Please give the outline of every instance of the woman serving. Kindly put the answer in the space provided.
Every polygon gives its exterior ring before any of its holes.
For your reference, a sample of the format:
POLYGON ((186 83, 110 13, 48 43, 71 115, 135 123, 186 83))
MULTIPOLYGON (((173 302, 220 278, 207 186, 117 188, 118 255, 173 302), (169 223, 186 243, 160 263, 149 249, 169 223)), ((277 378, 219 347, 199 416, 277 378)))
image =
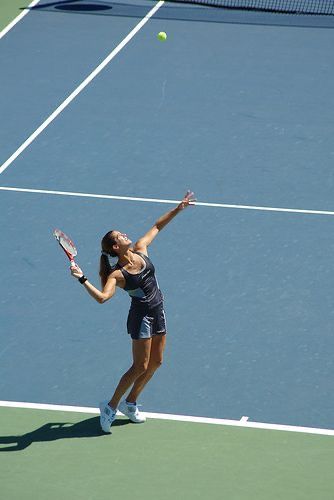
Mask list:
POLYGON ((132 348, 133 362, 128 371, 122 376, 110 401, 100 402, 100 422, 103 432, 110 432, 110 427, 116 416, 117 408, 133 422, 140 423, 145 421, 145 417, 140 414, 137 405, 137 400, 140 394, 157 369, 161 366, 166 342, 166 320, 163 305, 163 297, 156 278, 154 266, 148 256, 147 248, 158 234, 177 214, 190 205, 194 205, 193 193, 188 191, 184 198, 177 207, 160 217, 149 231, 132 246, 132 242, 127 235, 116 230, 109 231, 102 239, 101 243, 102 251, 100 262, 101 291, 91 284, 78 265, 71 266, 71 274, 80 281, 90 295, 98 302, 102 304, 112 298, 116 291, 117 287, 124 289, 131 297, 131 304, 127 321, 127 329, 132 341, 132 348), (108 257, 117 257, 117 263, 112 266, 108 257), (121 399, 130 388, 127 398, 120 403, 121 399))

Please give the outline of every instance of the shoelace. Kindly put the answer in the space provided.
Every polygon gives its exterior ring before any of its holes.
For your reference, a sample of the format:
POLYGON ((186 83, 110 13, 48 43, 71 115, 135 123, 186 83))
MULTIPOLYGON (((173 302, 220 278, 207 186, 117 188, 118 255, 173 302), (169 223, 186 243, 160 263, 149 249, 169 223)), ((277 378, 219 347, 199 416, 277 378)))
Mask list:
POLYGON ((110 408, 106 408, 105 407, 104 412, 108 417, 110 416, 113 416, 116 412, 109 407, 110 408))
POLYGON ((127 406, 128 410, 132 413, 137 413, 137 412, 139 413, 138 407, 139 407, 143 406, 141 404, 135 405, 128 405, 127 403, 127 406))

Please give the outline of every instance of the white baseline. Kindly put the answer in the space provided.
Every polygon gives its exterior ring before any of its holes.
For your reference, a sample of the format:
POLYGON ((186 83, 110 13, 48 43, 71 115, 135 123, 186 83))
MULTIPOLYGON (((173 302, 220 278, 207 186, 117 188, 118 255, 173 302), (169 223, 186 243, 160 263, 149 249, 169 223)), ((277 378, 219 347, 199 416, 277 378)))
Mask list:
MULTIPOLYGON (((7 191, 27 193, 47 195, 52 195, 89 198, 126 201, 168 204, 176 204, 180 202, 180 200, 161 199, 153 198, 136 197, 88 193, 63 191, 36 189, 14 187, 4 186, 0 186, 0 190, 7 191)), ((286 208, 243 205, 218 203, 202 202, 196 202, 195 205, 198 206, 218 208, 238 209, 259 211, 278 212, 298 214, 317 215, 334 216, 334 211, 286 208)))
MULTIPOLYGON (((230 420, 202 417, 179 415, 155 413, 143 412, 143 413, 147 418, 185 422, 200 423, 220 425, 249 428, 283 431, 312 434, 334 436, 334 430, 318 428, 293 426, 276 424, 254 422, 250 422, 243 417, 241 420, 230 420)), ((82 413, 99 414, 99 409, 91 407, 83 407, 33 403, 25 402, 0 401, 0 407, 6 407, 32 409, 82 413)), ((122 415, 119 411, 117 415, 122 415)))

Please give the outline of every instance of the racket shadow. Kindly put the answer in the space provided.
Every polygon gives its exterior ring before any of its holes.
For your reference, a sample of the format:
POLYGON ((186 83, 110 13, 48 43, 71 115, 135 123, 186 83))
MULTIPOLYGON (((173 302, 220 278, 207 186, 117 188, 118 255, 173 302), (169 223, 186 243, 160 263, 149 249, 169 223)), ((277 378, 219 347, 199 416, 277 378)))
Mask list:
MULTIPOLYGON (((49 442, 62 439, 85 438, 104 436, 109 436, 100 429, 99 417, 93 417, 77 423, 61 422, 53 422, 45 424, 37 429, 22 435, 4 436, 0 436, 0 452, 20 451, 25 449, 35 442, 49 442)), ((120 418, 114 421, 112 427, 112 428, 129 424, 129 420, 120 418)))

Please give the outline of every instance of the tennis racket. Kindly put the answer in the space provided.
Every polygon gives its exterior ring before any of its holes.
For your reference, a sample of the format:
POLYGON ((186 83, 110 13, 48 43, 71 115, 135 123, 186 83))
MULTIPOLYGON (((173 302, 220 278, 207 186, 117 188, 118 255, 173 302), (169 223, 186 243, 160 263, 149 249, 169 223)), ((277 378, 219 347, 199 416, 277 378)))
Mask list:
POLYGON ((53 230, 53 234, 55 238, 67 256, 71 263, 71 266, 76 266, 76 264, 74 260, 74 258, 77 254, 77 250, 73 242, 72 241, 65 233, 58 229, 53 230))

